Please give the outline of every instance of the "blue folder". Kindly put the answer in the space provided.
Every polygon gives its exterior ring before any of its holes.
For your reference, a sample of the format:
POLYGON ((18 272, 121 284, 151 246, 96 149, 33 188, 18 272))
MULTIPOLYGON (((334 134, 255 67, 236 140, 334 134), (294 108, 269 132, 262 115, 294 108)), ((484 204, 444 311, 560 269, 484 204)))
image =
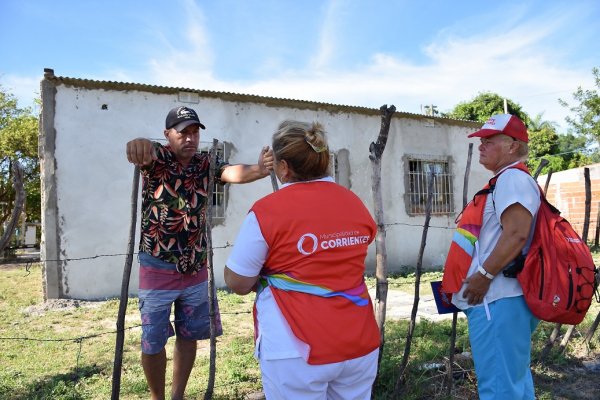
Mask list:
POLYGON ((430 282, 432 289, 437 309, 439 314, 444 314, 456 312, 462 311, 451 303, 452 295, 451 293, 446 293, 441 291, 441 281, 433 281, 430 282))

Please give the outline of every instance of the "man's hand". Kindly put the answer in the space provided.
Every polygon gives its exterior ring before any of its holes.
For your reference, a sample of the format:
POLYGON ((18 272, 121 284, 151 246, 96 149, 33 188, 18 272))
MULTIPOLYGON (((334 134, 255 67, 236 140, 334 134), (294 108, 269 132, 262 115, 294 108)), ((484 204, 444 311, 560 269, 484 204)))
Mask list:
POLYGON ((273 170, 273 165, 274 161, 273 152, 269 147, 270 146, 266 146, 262 148, 259 156, 258 163, 257 162, 261 175, 265 176, 269 175, 270 171, 273 170))
POLYGON ((489 289, 490 284, 492 280, 488 279, 479 272, 475 272, 475 273, 464 280, 467 286, 463 294, 463 298, 467 299, 469 305, 476 305, 482 303, 485 295, 489 289))
POLYGON ((156 151, 154 148, 153 142, 147 139, 143 138, 137 138, 127 143, 126 150, 128 161, 138 166, 147 166, 157 159, 156 151))

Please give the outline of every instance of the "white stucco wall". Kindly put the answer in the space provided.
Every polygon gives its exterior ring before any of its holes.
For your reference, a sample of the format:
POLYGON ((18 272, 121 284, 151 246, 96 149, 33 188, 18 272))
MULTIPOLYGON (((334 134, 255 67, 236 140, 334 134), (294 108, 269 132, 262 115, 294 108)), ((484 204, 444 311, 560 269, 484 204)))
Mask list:
MULTIPOLYGON (((351 188, 372 211, 371 166, 369 158, 369 144, 377 138, 381 121, 380 116, 354 112, 349 108, 340 107, 341 112, 267 105, 258 102, 225 101, 216 97, 199 97, 199 103, 181 103, 176 93, 156 93, 132 90, 108 90, 57 84, 56 88, 53 126, 56 132, 54 157, 55 161, 56 216, 57 226, 44 226, 44 247, 52 244, 56 233, 61 262, 57 263, 58 296, 85 299, 94 299, 115 296, 120 292, 130 221, 130 201, 133 167, 126 160, 124 143, 136 137, 163 138, 164 119, 168 109, 183 104, 196 109, 207 129, 201 133, 203 142, 212 142, 212 138, 233 143, 230 163, 255 163, 262 146, 269 144, 272 133, 283 119, 322 122, 328 134, 330 148, 334 151, 349 149, 351 188)), ((424 217, 407 217, 403 201, 404 189, 404 168, 402 156, 408 154, 451 156, 453 161, 455 203, 458 213, 462 202, 462 190, 468 143, 467 135, 474 128, 438 119, 433 126, 419 118, 403 117, 392 119, 388 141, 382 160, 382 185, 386 223, 396 223, 387 228, 388 269, 392 271, 404 265, 415 265, 419 248, 424 217)), ((223 285, 223 267, 231 248, 218 248, 234 242, 243 218, 254 201, 272 191, 269 178, 246 185, 231 185, 225 221, 213 229, 215 275, 218 287, 223 285)), ((455 215, 432 218, 423 265, 427 268, 442 265, 450 242, 455 215)), ((470 196, 486 183, 489 176, 477 163, 477 152, 475 148, 470 179, 470 196)), ((132 295, 137 292, 137 259, 135 259, 130 288, 132 295)), ((372 270, 374 266, 374 244, 367 259, 367 267, 372 270)), ((51 223, 53 218, 46 218, 46 224, 51 223)))

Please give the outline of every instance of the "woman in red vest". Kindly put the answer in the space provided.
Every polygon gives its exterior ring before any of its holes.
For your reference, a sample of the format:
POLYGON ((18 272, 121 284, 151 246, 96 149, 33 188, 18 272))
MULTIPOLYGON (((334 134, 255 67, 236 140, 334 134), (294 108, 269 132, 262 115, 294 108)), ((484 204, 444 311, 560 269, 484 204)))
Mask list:
POLYGON ((225 282, 234 292, 244 295, 256 290, 257 295, 254 309, 256 356, 260 364, 264 389, 267 399, 370 399, 372 385, 376 374, 380 337, 374 316, 371 300, 364 282, 365 259, 368 246, 374 238, 376 226, 368 210, 356 195, 335 183, 329 173, 329 150, 321 124, 285 121, 273 136, 274 170, 282 184, 281 189, 257 201, 246 217, 225 268, 225 282))

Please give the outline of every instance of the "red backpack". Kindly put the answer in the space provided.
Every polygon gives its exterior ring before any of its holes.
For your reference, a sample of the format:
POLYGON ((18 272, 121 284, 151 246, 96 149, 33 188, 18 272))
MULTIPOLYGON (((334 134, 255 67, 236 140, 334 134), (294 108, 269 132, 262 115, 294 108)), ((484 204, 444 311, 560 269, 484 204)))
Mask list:
MULTIPOLYGON (((502 273, 506 276, 516 277, 521 285, 526 303, 534 316, 544 321, 575 325, 581 322, 590 306, 598 285, 596 278, 597 270, 588 247, 574 230, 568 221, 560 216, 560 211, 548 202, 542 190, 538 185, 541 201, 536 220, 535 229, 528 253, 520 256, 502 273)), ((489 180, 489 188, 481 191, 492 194, 498 175, 489 180)), ((525 167, 518 166, 512 167, 529 173, 525 167)))
POLYGON ((590 306, 597 288, 596 275, 597 271, 589 249, 567 220, 560 216, 560 212, 548 202, 540 187, 540 194, 541 202, 537 217, 532 243, 526 256, 523 269, 517 276, 523 290, 525 300, 533 314, 538 318, 545 321, 574 325, 579 324, 583 319, 590 306))

